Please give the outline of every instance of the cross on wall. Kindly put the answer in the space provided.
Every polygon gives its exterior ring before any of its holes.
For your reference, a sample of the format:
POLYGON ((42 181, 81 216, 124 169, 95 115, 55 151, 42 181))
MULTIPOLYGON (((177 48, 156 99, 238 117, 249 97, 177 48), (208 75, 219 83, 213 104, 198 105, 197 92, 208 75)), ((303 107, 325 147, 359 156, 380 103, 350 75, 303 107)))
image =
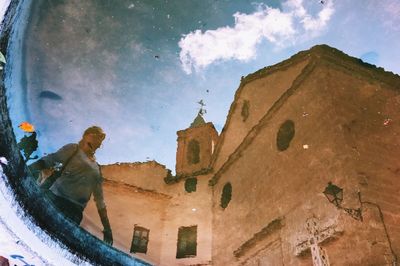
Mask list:
POLYGON ((330 266, 329 262, 328 255, 325 249, 323 249, 320 245, 324 242, 329 239, 336 238, 341 232, 336 231, 332 226, 325 228, 321 230, 319 226, 319 222, 317 218, 313 217, 306 220, 306 227, 308 234, 307 238, 296 245, 296 256, 299 256, 309 250, 311 250, 313 265, 316 266, 330 266))

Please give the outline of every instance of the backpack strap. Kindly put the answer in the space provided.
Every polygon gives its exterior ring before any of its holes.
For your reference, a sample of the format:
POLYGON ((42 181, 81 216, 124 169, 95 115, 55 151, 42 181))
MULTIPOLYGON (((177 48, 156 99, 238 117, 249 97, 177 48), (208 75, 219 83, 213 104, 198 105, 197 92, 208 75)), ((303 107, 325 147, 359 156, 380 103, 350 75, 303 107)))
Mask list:
POLYGON ((79 149, 79 145, 77 145, 76 149, 73 153, 65 162, 60 170, 55 172, 47 178, 46 179, 40 186, 43 189, 49 189, 56 180, 57 178, 61 176, 66 167, 74 156, 78 153, 79 149))

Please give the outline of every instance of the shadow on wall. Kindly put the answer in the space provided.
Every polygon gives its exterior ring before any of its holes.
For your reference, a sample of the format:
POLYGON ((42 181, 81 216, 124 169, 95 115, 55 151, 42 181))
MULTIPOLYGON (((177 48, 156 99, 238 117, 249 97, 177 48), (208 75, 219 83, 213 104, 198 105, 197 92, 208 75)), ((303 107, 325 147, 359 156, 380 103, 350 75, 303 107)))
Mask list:
MULTIPOLYGON (((20 153, 12 127, 7 106, 5 79, 6 75, 11 75, 11 73, 5 73, 9 68, 0 71, 0 156, 8 159, 8 165, 4 168, 5 180, 6 184, 14 193, 15 201, 24 211, 21 216, 26 224, 31 223, 35 224, 41 228, 43 234, 48 234, 55 240, 60 240, 77 259, 82 259, 94 264, 107 265, 151 265, 143 261, 132 257, 106 244, 63 217, 43 196, 39 188, 36 184, 33 178, 29 176, 26 165, 20 153)), ((0 33, 0 49, 7 57, 7 50, 10 46, 9 44, 12 40, 12 31, 14 26, 18 23, 20 7, 24 1, 16 0, 11 0, 10 4, 2 24, 2 29, 0 33)))

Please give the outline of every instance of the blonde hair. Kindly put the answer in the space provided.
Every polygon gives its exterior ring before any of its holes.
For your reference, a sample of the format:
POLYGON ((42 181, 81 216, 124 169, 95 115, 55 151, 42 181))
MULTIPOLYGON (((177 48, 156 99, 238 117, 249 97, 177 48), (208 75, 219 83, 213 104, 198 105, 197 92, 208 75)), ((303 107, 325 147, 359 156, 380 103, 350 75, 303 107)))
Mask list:
POLYGON ((88 128, 84 131, 83 136, 90 134, 96 134, 103 135, 105 137, 106 134, 104 133, 103 129, 97 126, 92 126, 88 128))

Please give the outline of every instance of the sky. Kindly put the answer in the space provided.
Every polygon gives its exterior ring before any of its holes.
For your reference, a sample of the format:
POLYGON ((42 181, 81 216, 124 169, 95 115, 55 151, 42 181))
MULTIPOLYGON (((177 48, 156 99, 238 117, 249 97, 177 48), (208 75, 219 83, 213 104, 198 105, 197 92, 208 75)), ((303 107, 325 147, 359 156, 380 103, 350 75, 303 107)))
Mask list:
MULTIPOLYGON (((174 171, 177 142, 176 131, 188 128, 200 109, 198 101, 203 100, 206 105, 205 120, 214 124, 219 133, 222 129, 241 78, 262 68, 279 62, 302 50, 306 50, 317 44, 327 44, 348 54, 396 73, 400 73, 400 0, 367 1, 363 0, 297 0, 275 1, 219 0, 157 0, 152 1, 124 0, 39 0, 33 4, 24 39, 24 94, 27 116, 38 132, 40 155, 53 152, 66 143, 79 141, 84 129, 92 125, 102 126, 107 135, 102 147, 96 154, 99 164, 155 160, 174 171)), ((15 125, 23 121, 12 121, 15 125)))

